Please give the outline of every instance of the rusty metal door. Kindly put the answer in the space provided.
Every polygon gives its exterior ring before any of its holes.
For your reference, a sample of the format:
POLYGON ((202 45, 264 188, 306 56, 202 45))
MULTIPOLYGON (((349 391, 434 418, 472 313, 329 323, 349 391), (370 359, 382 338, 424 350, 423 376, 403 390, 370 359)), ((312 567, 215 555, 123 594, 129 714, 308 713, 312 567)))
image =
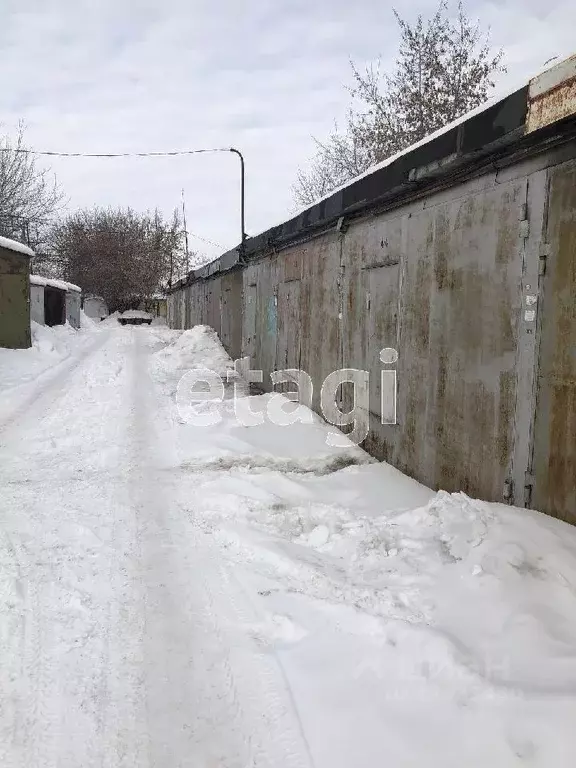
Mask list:
POLYGON ((547 237, 541 253, 542 276, 540 316, 541 329, 533 460, 528 482, 534 483, 530 505, 539 510, 576 524, 576 258, 576 162, 572 161, 551 169, 549 199, 547 237))
POLYGON ((300 365, 300 280, 293 280, 281 283, 278 288, 277 335, 277 351, 276 358, 278 371, 291 368, 298 369, 300 365))

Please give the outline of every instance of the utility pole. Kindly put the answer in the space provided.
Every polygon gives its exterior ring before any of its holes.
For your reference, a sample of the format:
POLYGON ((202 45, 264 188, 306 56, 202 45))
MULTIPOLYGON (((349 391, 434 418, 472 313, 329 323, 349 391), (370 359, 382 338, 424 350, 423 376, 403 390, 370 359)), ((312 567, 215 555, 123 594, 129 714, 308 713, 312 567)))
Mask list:
POLYGON ((189 270, 189 247, 187 227, 186 216, 185 201, 184 188, 182 188, 182 205, 183 221, 185 240, 186 266, 186 277, 188 276, 189 270))

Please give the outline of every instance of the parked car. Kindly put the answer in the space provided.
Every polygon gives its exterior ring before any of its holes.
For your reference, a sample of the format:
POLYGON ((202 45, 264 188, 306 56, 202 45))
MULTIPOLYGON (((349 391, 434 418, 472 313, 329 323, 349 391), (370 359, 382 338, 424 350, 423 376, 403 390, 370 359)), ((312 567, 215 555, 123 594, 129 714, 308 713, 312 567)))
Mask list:
POLYGON ((145 323, 149 325, 151 324, 153 317, 150 313, 139 310, 127 310, 118 316, 118 321, 123 325, 129 324, 134 325, 140 325, 145 323))

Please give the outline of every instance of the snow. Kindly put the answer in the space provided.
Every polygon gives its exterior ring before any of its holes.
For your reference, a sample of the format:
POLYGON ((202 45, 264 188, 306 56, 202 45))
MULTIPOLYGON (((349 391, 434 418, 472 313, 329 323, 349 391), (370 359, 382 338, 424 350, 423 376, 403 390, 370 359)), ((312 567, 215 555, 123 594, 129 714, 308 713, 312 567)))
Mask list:
POLYGON ((42 381, 43 374, 57 369, 63 363, 83 351, 93 338, 83 331, 93 330, 90 320, 81 312, 81 331, 77 331, 69 324, 48 327, 31 320, 32 346, 27 349, 12 349, 0 348, 0 431, 3 418, 29 397, 34 395, 36 384, 42 381))
POLYGON ((33 285, 44 287, 49 283, 49 278, 47 278, 42 276, 30 274, 30 284, 33 285))
POLYGON ((148 319, 151 317, 150 313, 144 311, 138 310, 125 310, 120 316, 124 318, 144 319, 148 319))
POLYGON ((37 275, 30 275, 30 284, 39 286, 56 288, 64 291, 81 292, 81 288, 74 284, 64 281, 52 278, 48 278, 37 275))
POLYGON ((95 319, 86 314, 84 310, 80 310, 80 325, 82 329, 95 329, 100 324, 95 319))
MULTIPOLYGON (((230 374, 232 364, 213 330, 203 325, 181 333, 162 326, 131 328, 105 321, 75 335, 90 344, 70 349, 69 358, 35 380, 37 397, 0 424, 0 644, 0 738, 2 763, 11 766, 151 766, 370 768, 377 766, 573 766, 576 759, 576 529, 537 512, 479 501, 462 494, 435 493, 351 444, 336 449, 325 441, 332 428, 306 410, 304 422, 282 427, 267 418, 277 407, 294 408, 282 395, 254 395, 230 374), (181 376, 210 368, 223 380, 223 399, 212 404, 220 419, 211 427, 193 426, 181 401, 181 376), (235 406, 263 415, 264 423, 244 426, 237 422, 235 406)), ((8 369, 13 360, 0 355, 0 403, 8 369)))
POLYGON ((104 327, 108 327, 112 326, 116 327, 118 323, 118 319, 121 314, 118 310, 109 315, 106 319, 101 321, 101 325, 104 327))
POLYGON ((191 329, 181 332, 171 332, 167 338, 173 340, 166 348, 158 352, 153 359, 152 365, 158 377, 162 377, 164 381, 171 379, 174 386, 172 391, 175 391, 177 383, 185 372, 191 370, 205 368, 212 370, 224 377, 233 372, 233 363, 221 343, 215 331, 208 326, 198 325, 191 329))
POLYGON ((0 237, 0 247, 3 248, 32 257, 34 256, 34 252, 27 246, 17 241, 1 236, 0 237))

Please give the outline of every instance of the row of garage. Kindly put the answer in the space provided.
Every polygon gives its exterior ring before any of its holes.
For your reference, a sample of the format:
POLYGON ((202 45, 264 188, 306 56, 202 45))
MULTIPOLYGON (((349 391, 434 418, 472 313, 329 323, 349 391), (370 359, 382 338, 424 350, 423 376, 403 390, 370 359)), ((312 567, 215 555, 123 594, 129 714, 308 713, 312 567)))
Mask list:
POLYGON ((73 327, 78 329, 80 325, 81 299, 81 288, 75 285, 64 281, 34 275, 30 275, 30 308, 31 320, 43 325, 52 326, 68 323, 73 327))
POLYGON ((187 328, 202 322, 215 328, 232 357, 248 357, 252 371, 262 371, 261 388, 272 391, 276 372, 300 368, 313 383, 313 408, 321 415, 323 385, 334 372, 361 372, 368 381, 368 397, 357 403, 355 389, 343 386, 337 396, 343 414, 368 424, 363 448, 431 488, 465 492, 477 498, 535 508, 576 524, 576 97, 574 89, 575 58, 524 87, 359 178, 293 218, 254 237, 175 284, 169 298, 168 321, 172 328, 187 328), (381 381, 394 382, 393 399, 381 381))

